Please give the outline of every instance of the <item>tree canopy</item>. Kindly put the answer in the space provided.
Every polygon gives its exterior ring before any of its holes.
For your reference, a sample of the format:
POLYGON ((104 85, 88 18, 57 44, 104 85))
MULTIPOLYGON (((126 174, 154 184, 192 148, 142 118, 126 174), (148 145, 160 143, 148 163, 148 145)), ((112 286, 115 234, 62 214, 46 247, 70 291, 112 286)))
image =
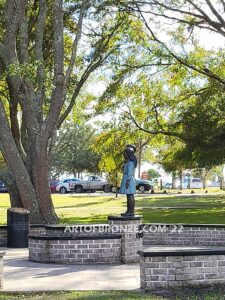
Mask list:
POLYGON ((225 160, 224 141, 225 128, 224 123, 224 94, 225 84, 224 73, 225 69, 224 60, 225 53, 221 43, 214 47, 205 44, 204 39, 218 41, 223 40, 225 31, 224 12, 224 1, 204 1, 197 3, 193 1, 137 1, 119 1, 120 9, 137 18, 133 30, 137 35, 132 50, 136 55, 130 60, 129 69, 120 71, 103 94, 101 100, 96 108, 96 112, 113 111, 118 111, 120 106, 120 113, 140 130, 152 136, 164 135, 164 143, 168 145, 168 150, 172 155, 175 163, 180 162, 184 165, 199 167, 211 166, 220 164, 225 160))

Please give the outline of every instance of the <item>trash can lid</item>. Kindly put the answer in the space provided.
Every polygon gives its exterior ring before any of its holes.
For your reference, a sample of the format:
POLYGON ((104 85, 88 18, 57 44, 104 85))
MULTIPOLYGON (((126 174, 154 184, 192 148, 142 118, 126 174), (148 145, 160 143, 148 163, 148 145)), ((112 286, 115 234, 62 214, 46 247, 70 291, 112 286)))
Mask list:
POLYGON ((29 214, 30 212, 30 211, 24 208, 16 207, 12 207, 14 208, 9 208, 8 211, 21 214, 29 214))

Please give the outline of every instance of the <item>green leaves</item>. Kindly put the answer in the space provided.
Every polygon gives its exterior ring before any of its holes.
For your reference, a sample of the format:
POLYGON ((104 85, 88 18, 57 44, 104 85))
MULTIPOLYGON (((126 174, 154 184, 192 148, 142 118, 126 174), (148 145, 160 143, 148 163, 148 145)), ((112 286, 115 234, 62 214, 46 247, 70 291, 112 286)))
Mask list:
POLYGON ((62 174, 66 172, 72 174, 78 173, 86 171, 93 172, 95 173, 99 171, 98 165, 100 157, 93 151, 92 146, 93 141, 95 136, 95 132, 90 126, 82 124, 79 125, 72 122, 67 122, 58 133, 58 137, 55 142, 51 154, 51 172, 55 174, 62 174))
POLYGON ((29 77, 34 83, 36 78, 37 68, 44 62, 38 61, 40 60, 36 60, 32 63, 26 63, 20 64, 18 63, 10 64, 7 71, 6 70, 6 75, 11 77, 12 76, 19 76, 23 78, 25 77, 29 77))

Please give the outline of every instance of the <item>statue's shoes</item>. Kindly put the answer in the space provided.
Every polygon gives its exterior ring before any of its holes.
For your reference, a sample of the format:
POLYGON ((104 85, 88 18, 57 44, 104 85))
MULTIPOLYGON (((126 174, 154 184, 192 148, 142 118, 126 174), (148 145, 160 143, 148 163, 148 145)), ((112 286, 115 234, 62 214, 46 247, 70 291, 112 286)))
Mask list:
POLYGON ((135 215, 128 212, 124 212, 126 213, 121 213, 121 216, 128 217, 133 217, 135 215))
POLYGON ((125 216, 129 213, 127 212, 123 213, 121 213, 121 216, 125 216))

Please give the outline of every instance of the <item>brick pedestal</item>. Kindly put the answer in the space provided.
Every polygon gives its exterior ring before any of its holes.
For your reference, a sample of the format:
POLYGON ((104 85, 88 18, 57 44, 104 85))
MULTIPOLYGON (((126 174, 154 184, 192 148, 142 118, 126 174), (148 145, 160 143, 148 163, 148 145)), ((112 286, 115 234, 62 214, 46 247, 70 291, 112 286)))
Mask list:
POLYGON ((108 217, 110 229, 113 233, 117 233, 122 235, 121 248, 121 258, 122 262, 127 263, 138 262, 139 260, 139 256, 138 251, 142 249, 142 238, 138 237, 137 232, 138 234, 138 229, 142 222, 142 216, 127 217, 115 216, 110 216, 108 217))

